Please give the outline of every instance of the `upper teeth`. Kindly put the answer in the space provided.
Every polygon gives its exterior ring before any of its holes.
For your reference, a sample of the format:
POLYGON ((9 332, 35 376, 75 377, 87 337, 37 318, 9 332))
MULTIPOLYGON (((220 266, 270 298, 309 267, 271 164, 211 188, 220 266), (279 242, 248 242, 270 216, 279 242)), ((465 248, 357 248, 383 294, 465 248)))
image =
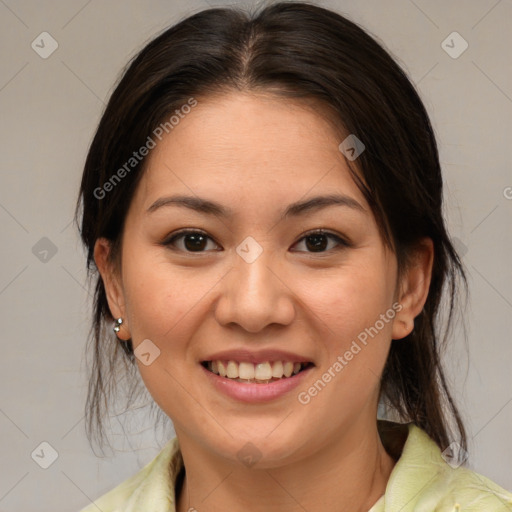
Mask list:
POLYGON ((238 362, 231 360, 227 361, 217 360, 208 362, 208 367, 212 372, 224 377, 235 379, 239 378, 246 380, 256 379, 257 380, 268 380, 275 378, 289 377, 293 374, 297 374, 301 370, 302 364, 298 362, 294 363, 289 361, 284 362, 280 361, 272 362, 266 362, 255 364, 248 362, 238 362))

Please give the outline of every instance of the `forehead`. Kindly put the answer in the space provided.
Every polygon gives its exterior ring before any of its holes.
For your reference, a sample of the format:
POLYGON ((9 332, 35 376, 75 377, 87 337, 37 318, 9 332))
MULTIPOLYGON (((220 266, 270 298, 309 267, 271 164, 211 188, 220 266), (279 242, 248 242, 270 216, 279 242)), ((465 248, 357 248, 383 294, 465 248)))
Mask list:
POLYGON ((299 102, 268 95, 240 93, 233 93, 197 99, 198 104, 165 134, 146 158, 146 169, 135 199, 147 207, 161 195, 182 192, 192 195, 214 197, 220 202, 245 204, 263 207, 273 204, 326 193, 343 193, 351 196, 367 208, 366 201, 351 177, 347 163, 339 148, 342 136, 330 120, 319 112, 320 107, 312 103, 299 102))

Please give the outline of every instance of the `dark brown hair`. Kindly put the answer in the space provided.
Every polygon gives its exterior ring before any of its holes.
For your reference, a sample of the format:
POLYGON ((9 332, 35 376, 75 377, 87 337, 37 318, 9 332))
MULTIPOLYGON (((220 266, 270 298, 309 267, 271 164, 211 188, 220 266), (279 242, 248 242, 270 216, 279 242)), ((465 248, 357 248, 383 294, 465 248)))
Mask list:
POLYGON ((442 213, 443 183, 435 136, 428 116, 420 97, 402 69, 375 39, 354 23, 334 12, 307 2, 281 2, 262 7, 258 12, 246 12, 236 8, 215 8, 198 12, 168 29, 145 46, 127 66, 104 111, 86 159, 77 207, 81 236, 87 250, 87 267, 95 282, 94 316, 91 337, 93 359, 86 406, 87 434, 90 441, 95 433, 103 442, 103 420, 115 393, 119 371, 125 372, 134 386, 126 392, 130 400, 138 382, 131 343, 119 345, 109 325, 112 321, 102 280, 95 267, 93 253, 96 240, 103 236, 112 241, 112 258, 118 257, 124 220, 137 184, 144 170, 144 158, 114 183, 112 178, 163 121, 192 98, 236 91, 263 92, 281 97, 316 101, 332 114, 342 132, 355 135, 365 144, 365 150, 351 166, 353 177, 371 207, 384 241, 396 252, 399 276, 406 269, 410 252, 420 237, 427 236, 433 240, 435 253, 429 294, 422 312, 416 318, 413 332, 402 340, 393 341, 381 381, 381 397, 401 420, 413 422, 428 433, 443 450, 455 439, 465 449, 466 436, 461 418, 448 389, 440 358, 442 346, 448 338, 460 282, 467 289, 465 271, 445 227, 442 213), (441 313, 448 313, 444 337, 437 331, 441 313), (448 292, 448 303, 440 307, 445 288, 448 292), (98 193, 110 179, 108 193, 98 193))

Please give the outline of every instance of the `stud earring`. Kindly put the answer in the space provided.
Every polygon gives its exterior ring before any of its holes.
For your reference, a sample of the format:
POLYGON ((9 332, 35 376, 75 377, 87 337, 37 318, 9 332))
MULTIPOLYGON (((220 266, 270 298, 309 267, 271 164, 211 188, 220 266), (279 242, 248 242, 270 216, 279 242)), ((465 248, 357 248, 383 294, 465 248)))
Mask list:
POLYGON ((113 331, 117 334, 120 330, 121 326, 123 322, 123 320, 122 318, 118 318, 117 320, 116 318, 115 324, 113 328, 113 331))

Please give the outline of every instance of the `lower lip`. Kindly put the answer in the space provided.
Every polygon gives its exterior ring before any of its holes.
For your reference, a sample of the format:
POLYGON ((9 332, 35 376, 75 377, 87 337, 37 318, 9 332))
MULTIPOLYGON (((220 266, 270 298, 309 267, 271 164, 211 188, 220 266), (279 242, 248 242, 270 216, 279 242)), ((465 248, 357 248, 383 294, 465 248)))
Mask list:
POLYGON ((291 391, 298 386, 314 367, 312 366, 288 378, 284 377, 281 379, 266 384, 248 383, 243 383, 227 378, 223 377, 208 370, 204 366, 200 365, 202 369, 215 387, 220 391, 230 397, 244 402, 253 403, 269 401, 277 398, 291 391))

